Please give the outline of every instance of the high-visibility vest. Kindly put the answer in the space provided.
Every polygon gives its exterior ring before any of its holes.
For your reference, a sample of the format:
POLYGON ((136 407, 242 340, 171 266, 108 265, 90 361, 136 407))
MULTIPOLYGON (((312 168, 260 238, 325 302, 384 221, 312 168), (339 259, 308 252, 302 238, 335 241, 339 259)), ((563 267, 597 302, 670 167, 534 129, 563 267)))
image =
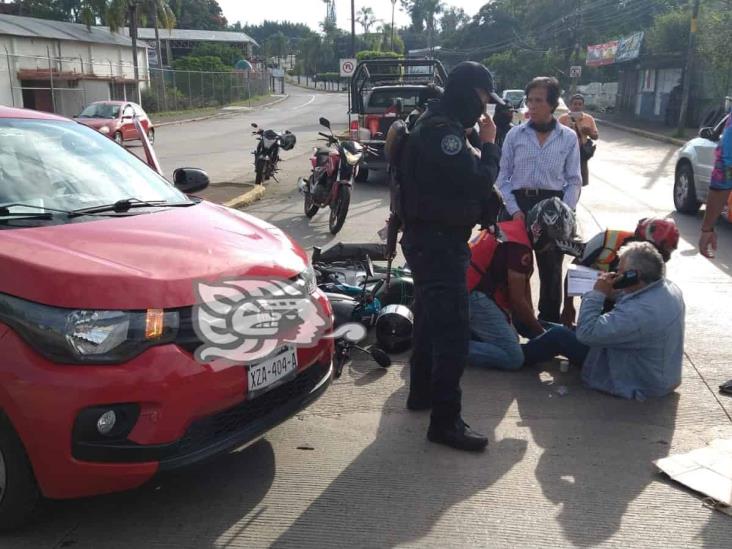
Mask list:
MULTIPOLYGON (((499 244, 513 242, 531 248, 531 244, 523 220, 512 220, 498 223, 498 236, 487 230, 483 230, 473 239, 469 243, 471 257, 467 272, 467 285, 469 293, 477 287, 489 269, 499 244)), ((493 297, 497 304, 505 310, 509 309, 508 297, 504 289, 497 289, 493 297)))
POLYGON ((620 249, 628 239, 634 236, 634 233, 625 231, 613 230, 606 230, 603 243, 603 247, 593 264, 596 269, 605 271, 609 271, 611 266, 616 260, 620 249))

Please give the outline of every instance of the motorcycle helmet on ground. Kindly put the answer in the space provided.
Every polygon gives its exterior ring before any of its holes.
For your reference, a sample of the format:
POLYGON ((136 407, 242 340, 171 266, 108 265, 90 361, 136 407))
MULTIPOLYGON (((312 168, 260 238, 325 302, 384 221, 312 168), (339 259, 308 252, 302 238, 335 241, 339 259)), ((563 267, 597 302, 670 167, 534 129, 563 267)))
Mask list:
POLYGON ((575 214, 569 207, 556 196, 539 202, 529 211, 526 217, 526 228, 534 250, 544 251, 556 246, 557 241, 570 241, 574 235, 576 226, 575 214))
POLYGON ((396 304, 399 305, 404 305, 408 307, 412 305, 414 298, 414 283, 412 278, 406 277, 395 277, 391 279, 387 290, 386 284, 382 284, 376 293, 376 298, 377 296, 383 306, 396 304))
POLYGON ((390 353, 399 353, 407 350, 411 345, 414 319, 411 310, 406 306, 394 304, 384 307, 381 311, 376 321, 375 327, 377 340, 381 348, 390 353))
POLYGON ((287 129, 281 137, 282 148, 287 151, 292 150, 296 143, 296 136, 287 129))
POLYGON ((679 231, 674 221, 669 219, 649 218, 644 218, 639 221, 635 231, 635 237, 652 243, 658 250, 666 263, 669 260, 672 252, 677 249, 680 236, 679 231))

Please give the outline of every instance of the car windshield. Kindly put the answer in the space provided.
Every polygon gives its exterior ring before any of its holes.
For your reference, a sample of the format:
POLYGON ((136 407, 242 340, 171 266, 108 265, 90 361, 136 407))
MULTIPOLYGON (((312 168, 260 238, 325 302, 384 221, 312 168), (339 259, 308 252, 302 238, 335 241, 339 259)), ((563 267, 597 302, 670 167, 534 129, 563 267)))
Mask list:
POLYGON ((79 116, 81 118, 94 118, 113 119, 119 117, 120 105, 107 103, 93 103, 85 108, 79 116))
POLYGON ((509 101, 514 104, 519 103, 523 99, 524 95, 524 91, 506 91, 504 99, 509 101))
POLYGON ((80 124, 68 121, 13 119, 0 119, 0 207, 15 204, 23 204, 33 207, 8 206, 7 210, 12 214, 47 209, 69 211, 102 206, 131 198, 148 202, 164 202, 172 204, 188 203, 189 199, 135 156, 103 135, 80 124))

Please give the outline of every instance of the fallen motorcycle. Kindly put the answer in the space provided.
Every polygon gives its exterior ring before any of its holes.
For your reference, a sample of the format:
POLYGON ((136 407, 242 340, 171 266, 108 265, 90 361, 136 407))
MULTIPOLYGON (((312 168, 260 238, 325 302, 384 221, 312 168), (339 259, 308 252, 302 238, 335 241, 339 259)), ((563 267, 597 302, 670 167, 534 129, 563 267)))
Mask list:
POLYGON ((280 148, 287 151, 291 150, 296 145, 296 136, 287 129, 283 134, 270 129, 263 130, 255 123, 250 124, 255 130, 252 135, 256 135, 259 142, 256 149, 253 153, 255 156, 254 167, 255 165, 255 184, 259 185, 273 177, 277 181, 275 174, 278 170, 278 164, 280 160, 279 153, 280 148))

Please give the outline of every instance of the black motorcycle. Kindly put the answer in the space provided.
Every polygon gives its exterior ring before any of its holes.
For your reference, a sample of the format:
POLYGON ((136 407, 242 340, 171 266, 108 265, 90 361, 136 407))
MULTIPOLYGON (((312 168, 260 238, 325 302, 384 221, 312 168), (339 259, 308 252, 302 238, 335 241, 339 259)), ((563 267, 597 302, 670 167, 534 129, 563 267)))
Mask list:
POLYGON ((279 153, 280 148, 287 151, 291 150, 296 145, 296 136, 287 129, 283 134, 270 129, 264 130, 258 127, 256 123, 250 124, 255 130, 252 135, 256 135, 259 142, 256 149, 253 153, 255 156, 255 184, 259 185, 273 177, 277 181, 275 174, 278 170, 278 164, 280 160, 279 153))

